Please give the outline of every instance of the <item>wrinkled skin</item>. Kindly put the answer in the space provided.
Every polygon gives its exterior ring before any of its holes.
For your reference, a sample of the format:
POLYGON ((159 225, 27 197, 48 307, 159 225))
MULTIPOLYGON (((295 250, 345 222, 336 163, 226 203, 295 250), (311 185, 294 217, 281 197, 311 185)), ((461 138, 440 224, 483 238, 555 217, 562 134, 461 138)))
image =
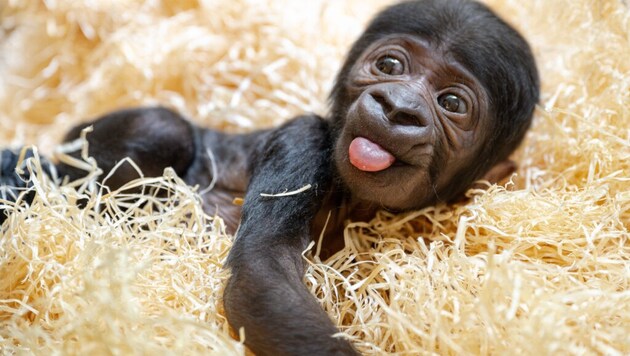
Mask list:
MULTIPOLYGON (((239 231, 225 266, 232 272, 224 293, 225 313, 233 329, 245 328, 246 345, 259 355, 311 355, 356 354, 354 347, 345 339, 332 336, 338 330, 302 284, 304 265, 301 254, 313 237, 319 235, 329 214, 324 251, 330 253, 339 248, 338 232, 346 219, 368 219, 379 209, 402 211, 457 199, 478 179, 500 180, 515 168, 509 157, 527 132, 539 94, 538 75, 532 54, 524 39, 483 5, 465 0, 421 0, 397 4, 378 14, 351 49, 339 73, 331 95, 331 114, 325 119, 312 114, 296 118, 277 128, 234 136, 194 126, 179 115, 165 108, 142 108, 117 111, 70 131, 65 140, 77 139, 82 128, 93 124, 94 132, 89 135, 90 153, 106 173, 125 157, 132 157, 146 175, 160 175, 165 167, 171 167, 190 184, 205 186, 215 179, 215 189, 204 195, 205 208, 212 214, 216 212, 226 220, 230 232, 239 231), (261 194, 296 190, 309 184, 312 188, 290 196, 270 197, 261 194), (242 209, 232 204, 233 197, 246 195, 242 209)), ((138 176, 129 166, 118 171, 105 183, 113 189, 138 176)), ((14 172, 4 169, 0 173, 0 184, 6 189, 19 189, 14 172)), ((61 175, 78 178, 81 173, 64 164, 55 166, 61 175)), ((0 157, 7 162, 14 162, 15 153, 5 150, 0 157)))
POLYGON ((442 50, 433 48, 426 42, 408 35, 386 37, 373 43, 361 56, 351 70, 350 79, 346 85, 350 104, 340 136, 335 146, 335 162, 340 174, 354 196, 366 200, 377 199, 383 207, 394 210, 405 210, 422 207, 435 202, 439 197, 434 193, 443 191, 445 186, 450 184, 455 174, 476 158, 487 137, 487 120, 481 120, 491 115, 486 95, 480 83, 461 65, 448 57, 442 50), (352 165, 347 157, 351 141, 357 137, 365 137, 381 146, 396 158, 393 166, 378 172, 365 172, 352 165), (461 112, 450 111, 440 105, 438 100, 448 95, 456 95, 461 112), (393 59, 396 64, 391 74, 380 71, 376 66, 382 58, 393 59))

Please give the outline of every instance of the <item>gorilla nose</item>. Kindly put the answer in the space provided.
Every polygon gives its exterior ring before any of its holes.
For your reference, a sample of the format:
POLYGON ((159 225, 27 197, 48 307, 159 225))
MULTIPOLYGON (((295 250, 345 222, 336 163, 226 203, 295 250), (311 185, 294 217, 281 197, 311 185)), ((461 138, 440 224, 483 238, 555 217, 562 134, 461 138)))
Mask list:
POLYGON ((384 114, 391 123, 396 125, 424 127, 429 124, 423 109, 422 108, 426 105, 420 96, 406 91, 408 90, 392 90, 384 89, 370 93, 373 99, 380 104, 384 114))
POLYGON ((416 111, 405 109, 394 109, 388 116, 391 122, 395 124, 401 125, 418 126, 426 126, 425 122, 422 118, 420 114, 416 111))

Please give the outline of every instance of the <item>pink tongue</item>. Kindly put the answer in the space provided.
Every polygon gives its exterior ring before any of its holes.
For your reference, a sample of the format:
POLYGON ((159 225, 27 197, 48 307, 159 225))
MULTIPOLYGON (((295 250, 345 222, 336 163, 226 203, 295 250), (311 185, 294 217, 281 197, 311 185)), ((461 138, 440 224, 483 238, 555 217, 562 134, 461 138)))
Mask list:
POLYGON ((381 171, 391 166, 395 160, 394 156, 377 144, 363 137, 356 137, 351 143, 349 147, 349 157, 351 164, 362 171, 373 172, 381 171))

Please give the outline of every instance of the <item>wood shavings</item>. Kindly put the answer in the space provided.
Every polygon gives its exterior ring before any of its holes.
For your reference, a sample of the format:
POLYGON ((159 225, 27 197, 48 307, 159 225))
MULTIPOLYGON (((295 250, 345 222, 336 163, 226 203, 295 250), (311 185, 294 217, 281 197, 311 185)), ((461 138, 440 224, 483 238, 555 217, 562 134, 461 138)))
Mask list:
MULTIPOLYGON (((517 173, 508 184, 469 192, 472 200, 465 204, 432 207, 403 214, 380 213, 370 222, 352 222, 343 234, 346 248, 322 262, 317 255, 307 260, 306 284, 346 336, 365 354, 630 354, 630 283, 628 265, 630 258, 630 41, 630 13, 626 1, 487 0, 492 7, 525 34, 536 53, 543 83, 543 95, 531 133, 513 158, 519 165, 517 173)), ((344 54, 369 17, 387 3, 379 0, 314 1, 271 0, 124 2, 54 0, 50 1, 10 1, 0 12, 0 141, 3 147, 36 144, 47 156, 71 126, 120 107, 159 103, 176 109, 200 124, 236 132, 272 126, 303 112, 325 113, 327 93, 344 54)), ((243 355, 244 330, 229 333, 220 300, 227 273, 222 267, 232 242, 220 219, 204 215, 199 192, 186 185, 170 170, 160 177, 138 179, 111 193, 95 183, 101 172, 85 150, 79 160, 61 149, 56 158, 86 171, 86 178, 61 185, 44 175, 36 158, 27 160, 25 170, 32 175, 36 197, 32 204, 0 202, 11 213, 0 234, 0 351, 7 354, 136 354, 243 355)), ((81 140, 67 150, 87 149, 81 140)), ((305 256, 322 248, 314 242, 305 256)))
POLYGON ((308 184, 298 189, 291 191, 285 190, 284 192, 280 193, 273 194, 267 193, 260 193, 260 196, 265 197, 285 197, 299 194, 308 190, 312 188, 312 184, 308 184))

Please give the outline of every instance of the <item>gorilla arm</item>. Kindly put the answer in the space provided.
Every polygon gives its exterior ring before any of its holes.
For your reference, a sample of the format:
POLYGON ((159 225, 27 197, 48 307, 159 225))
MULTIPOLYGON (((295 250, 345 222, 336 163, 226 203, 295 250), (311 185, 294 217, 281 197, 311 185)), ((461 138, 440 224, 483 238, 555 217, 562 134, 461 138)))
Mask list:
POLYGON ((305 116, 294 120, 274 131, 266 146, 251 162, 256 162, 245 200, 241 222, 234 245, 228 258, 227 265, 232 272, 224 293, 224 303, 228 319, 234 329, 244 328, 246 345, 259 355, 274 354, 290 355, 357 354, 346 340, 333 337, 337 329, 303 284, 304 263, 302 253, 311 239, 311 222, 322 204, 326 191, 330 189, 332 182, 330 143, 328 123, 317 116, 305 116), (277 196, 264 195, 298 190, 310 184, 310 188, 303 191, 277 196))

